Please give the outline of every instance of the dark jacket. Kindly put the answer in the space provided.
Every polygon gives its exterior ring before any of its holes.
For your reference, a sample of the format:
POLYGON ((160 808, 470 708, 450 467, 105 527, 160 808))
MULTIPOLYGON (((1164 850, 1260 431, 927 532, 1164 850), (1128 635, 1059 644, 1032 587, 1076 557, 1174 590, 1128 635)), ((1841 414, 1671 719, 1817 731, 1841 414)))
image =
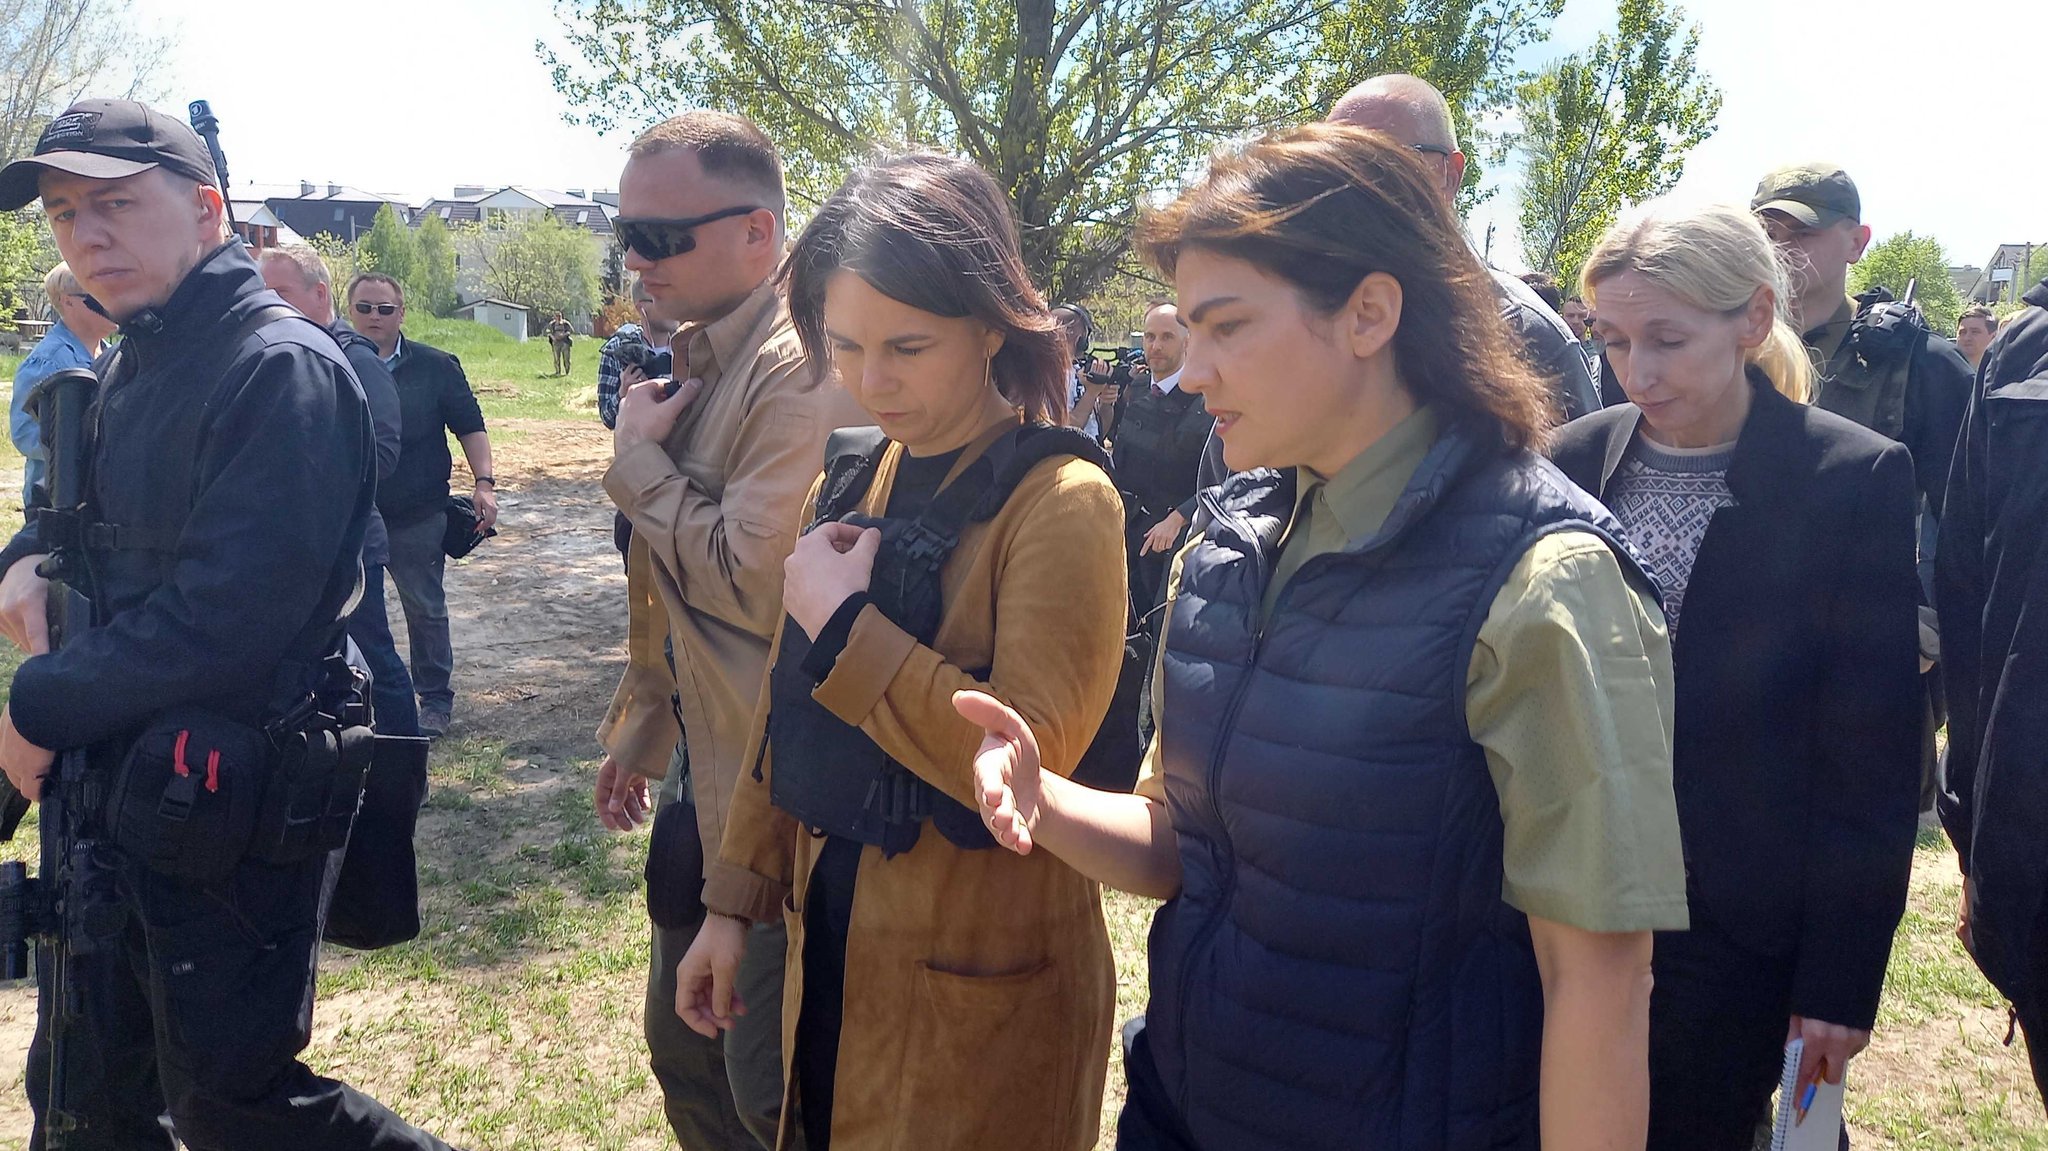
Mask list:
MULTIPOLYGON (((218 249, 190 272, 161 309, 146 310, 123 325, 121 361, 103 388, 91 491, 97 517, 118 530, 164 533, 166 546, 90 552, 98 587, 95 613, 102 622, 59 652, 30 658, 15 675, 10 703, 13 721, 28 740, 50 749, 76 748, 131 735, 165 707, 197 703, 250 723, 283 694, 307 686, 308 666, 339 648, 344 608, 356 594, 375 477, 371 425, 364 394, 333 338, 300 316, 272 321, 245 339, 220 371, 220 346, 255 309, 283 302, 264 286, 256 266, 237 240, 218 249)), ((0 564, 43 551, 31 526, 0 551, 0 564)))
POLYGON ((1133 393, 1117 415, 1113 457, 1116 481, 1125 494, 1138 531, 1146 530, 1195 496, 1200 464, 1214 421, 1197 395, 1178 388, 1163 396, 1156 394, 1149 383, 1132 383, 1133 393))
POLYGON ((1581 347, 1567 324, 1524 282, 1511 274, 1489 268, 1504 317, 1519 339, 1525 358, 1539 376, 1554 383, 1560 413, 1566 421, 1600 408, 1599 388, 1591 377, 1581 347))
POLYGON ((1950 479, 1937 566, 1937 593, 1943 621, 1943 667, 1950 710, 1942 817, 1958 851, 1971 892, 1971 921, 1976 958, 1988 978, 2012 1001, 2033 1008, 2048 991, 2032 984, 2047 942, 2040 934, 2044 886, 2048 886, 2048 309, 2048 280, 2024 296, 2032 307, 2012 317, 1986 354, 1950 479))
MULTIPOLYGON (((402 436, 402 415, 395 382, 371 341, 337 319, 328 328, 344 352, 363 390, 371 415, 375 439, 377 477, 380 484, 388 480, 395 470, 400 456, 402 436)), ((363 558, 366 564, 381 565, 389 560, 388 537, 381 514, 374 509, 366 535, 363 558)))
POLYGON ((406 526, 446 510, 452 461, 444 431, 459 437, 486 430, 483 415, 456 356, 405 338, 391 371, 401 404, 402 448, 396 469, 378 490, 377 505, 389 525, 406 526))
POLYGON ((1465 727, 1464 695, 1473 644, 1488 607, 1528 547, 1541 535, 1566 529, 1600 533, 1632 571, 1609 514, 1541 458, 1498 450, 1498 434, 1452 426, 1427 453, 1380 533, 1355 547, 1305 562, 1262 627, 1259 607, 1295 503, 1292 473, 1248 471, 1203 498, 1211 529, 1186 555, 1160 670, 1170 722, 1161 729, 1161 767, 1181 860, 1182 890, 1159 911, 1151 933, 1147 1040, 1162 1081, 1201 1146, 1234 1151, 1535 1149, 1543 996, 1526 918, 1502 900, 1504 822, 1484 752, 1465 727))
MULTIPOLYGON (((1684 600, 1684 627, 1673 652, 1676 692, 1674 780, 1696 924, 1703 915, 1750 947, 1795 961, 1791 1009, 1796 1014, 1867 1030, 1873 1023, 1895 927, 1903 911, 1915 833, 1920 773, 1913 475, 1905 449, 1840 417, 1795 404, 1752 373, 1754 398, 1726 478, 1736 503, 1715 513, 1700 546, 1684 600)), ((1574 481, 1603 498, 1639 425, 1641 411, 1630 403, 1576 421, 1559 432, 1552 457, 1574 481)))

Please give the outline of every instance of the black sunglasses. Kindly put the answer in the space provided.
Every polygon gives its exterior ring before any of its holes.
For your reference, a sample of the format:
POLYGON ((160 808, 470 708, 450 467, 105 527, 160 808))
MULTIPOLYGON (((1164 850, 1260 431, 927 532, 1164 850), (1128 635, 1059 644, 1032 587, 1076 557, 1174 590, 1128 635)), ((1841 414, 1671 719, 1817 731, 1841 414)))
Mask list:
POLYGON ((728 218, 750 214, 764 209, 750 205, 730 207, 701 216, 680 219, 644 218, 615 218, 612 222, 614 231, 624 245, 647 260, 657 262, 689 252, 697 246, 693 230, 701 225, 728 218))
POLYGON ((1412 150, 1425 154, 1447 157, 1453 154, 1452 150, 1440 146, 1428 144, 1416 144, 1411 146, 1412 150))
POLYGON ((389 303, 358 302, 353 305, 354 309, 358 314, 367 315, 374 313, 381 316, 390 316, 398 311, 400 305, 389 303))

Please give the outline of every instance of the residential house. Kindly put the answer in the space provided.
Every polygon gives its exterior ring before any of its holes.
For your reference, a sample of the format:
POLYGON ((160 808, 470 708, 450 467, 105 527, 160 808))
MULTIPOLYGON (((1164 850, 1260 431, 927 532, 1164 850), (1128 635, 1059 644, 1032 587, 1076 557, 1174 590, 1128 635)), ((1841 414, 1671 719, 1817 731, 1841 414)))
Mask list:
POLYGON ((284 225, 304 238, 324 233, 352 243, 371 229, 377 212, 387 204, 393 208, 401 222, 410 223, 410 208, 398 198, 334 183, 321 185, 302 180, 296 187, 249 185, 236 188, 239 198, 261 201, 284 225))
POLYGON ((415 224, 432 214, 451 226, 467 223, 480 225, 487 231, 502 229, 512 222, 551 213, 564 224, 585 229, 608 244, 612 237, 611 219, 617 209, 585 196, 582 188, 564 192, 510 185, 493 191, 473 185, 456 187, 451 197, 431 199, 415 213, 415 224))
POLYGON ((1985 265, 1983 274, 1966 292, 1967 298, 1974 303, 1995 304, 2015 301, 2033 285, 2027 273, 2036 254, 2048 245, 2031 243, 2007 243, 2000 245, 1985 265))

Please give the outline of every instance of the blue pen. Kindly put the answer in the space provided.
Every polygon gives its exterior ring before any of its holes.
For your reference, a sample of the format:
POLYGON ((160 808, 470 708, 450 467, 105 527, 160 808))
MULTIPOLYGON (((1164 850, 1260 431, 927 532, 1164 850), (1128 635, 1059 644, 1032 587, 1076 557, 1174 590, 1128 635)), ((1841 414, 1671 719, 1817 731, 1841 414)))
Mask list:
POLYGON ((1818 1081, 1809 1083, 1802 1097, 1799 1107, 1801 1122, 1809 1110, 1816 1096, 1818 1081))

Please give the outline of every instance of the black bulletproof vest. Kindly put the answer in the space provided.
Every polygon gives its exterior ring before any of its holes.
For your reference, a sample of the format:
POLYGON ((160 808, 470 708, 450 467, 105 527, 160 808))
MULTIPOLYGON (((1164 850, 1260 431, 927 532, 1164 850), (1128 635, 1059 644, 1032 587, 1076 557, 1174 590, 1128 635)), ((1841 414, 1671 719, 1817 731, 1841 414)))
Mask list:
POLYGON ((1114 431, 1114 458, 1117 477, 1134 511, 1155 522, 1195 494, 1201 458, 1213 423, 1199 396, 1179 389, 1160 396, 1148 385, 1136 391, 1119 415, 1114 431))
MULTIPOLYGON (((812 697, 817 683, 803 666, 813 643, 796 621, 786 619, 775 664, 771 670, 767 746, 776 754, 770 794, 775 805, 816 831, 879 846, 889 857, 911 849, 928 819, 956 846, 974 851, 995 845, 976 813, 937 790, 894 761, 860 729, 839 719, 812 697)), ((828 440, 825 472, 809 529, 831 520, 877 528, 882 536, 868 592, 876 609, 924 645, 934 641, 943 611, 940 574, 967 524, 994 518, 1025 474, 1037 463, 1056 456, 1078 457, 1109 471, 1109 461, 1089 436, 1072 429, 1027 424, 999 438, 940 490, 918 516, 908 518, 870 517, 853 511, 868 492, 887 440, 877 428, 841 429, 828 440)), ((1128 788, 1135 777, 1136 754, 1124 754, 1119 718, 1107 717, 1074 776, 1095 786, 1128 788)), ((989 669, 967 669, 980 679, 989 669)))

